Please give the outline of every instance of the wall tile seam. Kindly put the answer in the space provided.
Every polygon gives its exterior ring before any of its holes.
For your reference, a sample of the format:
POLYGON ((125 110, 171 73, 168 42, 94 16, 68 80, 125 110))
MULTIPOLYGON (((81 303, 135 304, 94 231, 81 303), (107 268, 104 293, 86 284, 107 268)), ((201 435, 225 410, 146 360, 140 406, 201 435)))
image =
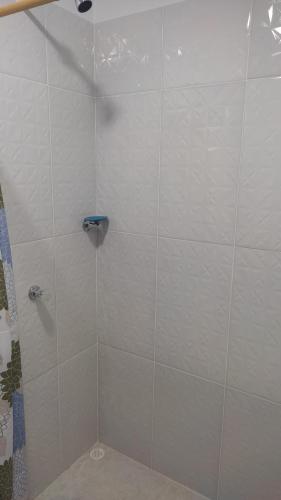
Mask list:
POLYGON ((21 80, 26 82, 27 83, 31 83, 46 87, 47 85, 47 80, 45 81, 33 80, 35 79, 28 78, 24 76, 14 74, 7 72, 0 71, 0 77, 6 76, 7 77, 13 79, 21 80))
POLYGON ((222 408, 221 421, 220 444, 218 467, 217 490, 217 500, 220 499, 222 488, 222 471, 223 465, 222 461, 223 451, 223 443, 225 419, 225 413, 227 389, 228 373, 230 354, 231 319, 232 304, 234 287, 235 266, 236 258, 236 246, 238 222, 238 205, 240 181, 240 175, 242 156, 242 148, 244 133, 246 86, 244 86, 243 103, 242 113, 240 142, 239 161, 237 166, 236 179, 235 202, 235 222, 233 248, 232 263, 230 285, 229 292, 228 313, 227 338, 227 344, 225 356, 225 368, 224 391, 222 408))
MULTIPOLYGON (((255 393, 248 392, 231 385, 225 385, 216 381, 195 374, 186 370, 178 368, 168 364, 161 362, 156 361, 156 367, 163 367, 181 374, 203 382, 209 384, 219 387, 223 390, 226 388, 226 391, 232 391, 246 396, 251 399, 255 399, 271 405, 275 407, 281 407, 281 402, 276 401, 266 398, 255 393)), ((109 344, 105 344, 104 342, 100 342, 100 350, 104 347, 142 360, 147 362, 154 363, 153 359, 132 352, 119 347, 113 346, 109 344)))
MULTIPOLYGON (((49 10, 52 10, 58 8, 61 10, 59 11, 65 11, 70 15, 74 16, 75 18, 79 19, 78 14, 73 13, 67 9, 59 5, 51 5, 44 7, 45 11, 45 25, 44 25, 46 32, 48 28, 48 14, 49 10)), ((95 96, 93 94, 89 94, 85 92, 77 90, 67 89, 66 88, 53 85, 49 82, 49 86, 58 90, 63 90, 76 93, 80 95, 84 95, 93 98, 95 96)), ((83 19, 83 22, 85 22, 94 27, 93 22, 88 19, 83 19)), ((49 45, 49 43, 46 36, 45 37, 45 43, 47 49, 49 45)), ((49 63, 49 59, 47 55, 46 60, 47 69, 48 71, 49 63)), ((94 65, 93 63, 93 67, 94 69, 94 65)), ((80 20, 82 21, 81 17, 80 20)))
MULTIPOLYGON (((221 243, 210 241, 183 238, 175 237, 163 236, 159 233, 159 240, 171 240, 192 243, 196 243, 216 246, 223 247, 233 248, 234 247, 233 243, 231 244, 225 243, 221 243)), ((142 233, 138 232, 134 233, 130 232, 114 230, 110 230, 109 229, 108 234, 116 234, 124 236, 128 236, 137 237, 139 238, 144 237, 147 239, 152 239, 156 241, 157 237, 156 233, 152 234, 148 233, 142 233)))
MULTIPOLYGON (((114 94, 106 94, 98 95, 90 94, 77 90, 61 87, 51 84, 49 84, 50 87, 55 89, 60 90, 67 92, 72 92, 80 95, 89 97, 97 100, 102 99, 119 97, 127 95, 136 95, 149 93, 154 92, 161 90, 165 92, 172 90, 188 89, 206 87, 227 86, 242 83, 246 83, 253 80, 276 79, 281 78, 281 73, 279 74, 268 74, 260 76, 252 77, 249 76, 247 79, 240 79, 210 82, 200 82, 193 84, 187 84, 176 86, 163 87, 159 87, 151 89, 137 90, 133 91, 114 94)), ((18 79, 25 80, 25 81, 40 85, 47 85, 47 79, 43 81, 41 80, 35 80, 22 75, 14 74, 13 73, 0 71, 0 76, 5 76, 18 79)))
MULTIPOLYGON (((281 72, 280 75, 267 75, 256 77, 250 77, 246 79, 235 80, 231 80, 212 82, 201 83, 195 84, 166 87, 160 87, 151 89, 137 90, 124 92, 113 94, 109 94, 90 96, 88 97, 93 97, 97 101, 107 99, 122 98, 120 97, 143 95, 155 93, 160 91, 164 93, 167 93, 171 91, 174 91, 210 88, 219 87, 230 87, 230 86, 246 84, 250 81, 270 80, 275 79, 281 79, 281 72)), ((58 87, 54 87, 60 90, 66 90, 58 87)))
MULTIPOLYGON (((159 240, 171 240, 184 242, 191 243, 196 243, 209 245, 223 247, 234 248, 234 243, 229 243, 219 242, 207 240, 195 239, 178 237, 163 235, 159 234, 159 240)), ((281 254, 281 250, 268 248, 255 246, 245 245, 239 244, 236 242, 235 246, 236 250, 239 249, 243 249, 263 252, 267 252, 275 254, 281 254)), ((151 238, 156 240, 157 237, 156 234, 136 232, 130 232, 118 230, 109 229, 108 233, 123 235, 139 237, 151 238)), ((59 237, 68 236, 68 234, 64 235, 60 235, 59 237)), ((14 245, 22 244, 22 243, 18 243, 14 245)), ((22 242, 25 243, 29 242, 22 242)))
MULTIPOLYGON (((91 94, 84 93, 80 91, 71 89, 69 89, 57 86, 58 85, 48 84, 51 90, 52 89, 57 90, 63 92, 65 92, 69 94, 77 94, 78 96, 88 98, 93 100, 96 101, 97 97, 91 94)), ((34 83, 36 83, 35 81, 34 83)))
POLYGON ((31 239, 32 240, 21 241, 16 243, 12 243, 11 246, 12 248, 17 247, 23 245, 27 245, 33 243, 48 241, 52 240, 56 240, 65 238, 83 233, 83 232, 82 228, 81 230, 77 230, 72 232, 50 235, 52 236, 45 236, 41 238, 31 239))
MULTIPOLYGON (((99 95, 92 96, 87 94, 82 94, 94 98, 96 101, 113 98, 120 98, 126 96, 131 96, 144 95, 154 93, 161 91, 164 93, 172 91, 188 90, 204 88, 227 87, 242 84, 246 84, 250 81, 268 80, 275 79, 281 79, 281 72, 280 75, 267 75, 254 77, 250 77, 246 79, 232 80, 202 83, 186 85, 186 84, 177 86, 165 87, 160 87, 148 89, 130 91, 113 94, 109 94, 99 95)), ((59 90, 68 90, 58 87, 53 87, 59 90)))
POLYGON ((71 357, 59 362, 57 366, 62 367, 73 360, 92 349, 97 348, 97 342, 96 340, 93 344, 87 347, 80 350, 72 356, 71 357))
MULTIPOLYGON (((48 70, 49 66, 48 61, 48 53, 47 55, 48 42, 46 36, 44 36, 45 57, 46 67, 45 66, 46 74, 46 80, 36 80, 29 78, 25 76, 17 75, 12 73, 0 71, 0 76, 6 76, 16 78, 43 85, 48 85, 48 70)), ((44 29, 47 30, 47 25, 48 11, 51 9, 59 8, 59 9, 67 12, 75 17, 76 17, 76 14, 70 12, 62 7, 58 5, 54 6, 55 5, 45 6, 39 8, 42 9, 44 19, 43 24, 44 29)), ((88 95, 88 97, 94 97, 94 96, 77 90, 67 89, 62 88, 54 86, 50 84, 50 86, 59 90, 64 90, 77 93, 83 95, 88 95)), ((93 23, 87 19, 83 19, 83 21, 93 25, 93 23)))
MULTIPOLYGON (((195 374, 189 371, 161 362, 156 359, 155 362, 155 366, 161 366, 175 371, 200 380, 206 382, 213 384, 222 388, 224 388, 224 384, 195 374)), ((146 361, 154 364, 154 359, 150 357, 150 358, 143 355, 140 355, 133 352, 120 347, 113 346, 102 341, 100 341, 100 347, 104 346, 103 347, 111 349, 129 355, 127 356, 132 356, 146 361)))
MULTIPOLYGON (((54 191, 54 168, 53 155, 52 126, 51 103, 51 91, 49 83, 48 45, 46 35, 44 38, 45 49, 46 69, 47 86, 48 104, 49 132, 50 142, 50 155, 51 163, 50 167, 51 179, 52 213, 53 215, 53 274, 54 292, 55 314, 56 340, 57 377, 57 403, 58 419, 59 457, 59 473, 63 468, 63 450, 62 427, 62 413, 60 397, 60 387, 61 383, 60 379, 59 358, 59 339, 60 331, 58 323, 57 302, 57 278, 56 276, 57 272, 55 240, 54 236, 55 232, 55 214, 54 191)), ((47 30, 47 8, 45 8, 45 30, 47 30)))
POLYGON ((159 231, 160 209, 160 193, 161 173, 162 151, 163 118, 163 97, 162 90, 164 83, 164 60, 163 56, 164 48, 164 10, 162 7, 159 11, 161 19, 161 86, 160 99, 159 122, 159 133, 158 156, 157 186, 156 201, 157 208, 156 209, 156 237, 155 260, 155 280, 154 284, 155 288, 154 293, 154 313, 153 344, 153 367, 152 390, 151 432, 150 455, 150 468, 153 469, 154 428, 155 430, 155 391, 156 369, 156 346, 157 324, 158 285, 159 254, 159 231))
MULTIPOLYGON (((76 231, 57 234, 50 236, 23 241, 11 244, 12 249, 18 247, 22 245, 27 245, 33 243, 41 242, 60 239, 80 234, 84 230, 76 230, 76 231)), ((233 244, 196 239, 190 239, 164 235, 163 237, 160 233, 159 240, 172 240, 190 243, 196 243, 224 247, 232 248, 235 246, 233 244)), ((281 254, 281 249, 273 249, 262 247, 238 244, 236 242, 235 249, 242 249, 255 251, 260 252, 267 252, 278 255, 281 254)), ((135 233, 123 231, 115 230, 109 230, 108 233, 139 237, 152 238, 156 240, 156 234, 144 233, 135 233)))
POLYGON ((241 125, 240 148, 239 160, 237 168, 235 204, 235 218, 234 241, 233 253, 232 270, 231 282, 230 287, 229 308, 227 342, 227 347, 225 363, 225 376, 223 402, 222 408, 221 423, 220 445, 218 465, 217 492, 217 500, 223 500, 223 458, 224 436, 226 409, 226 400, 228 388, 228 380, 230 357, 231 327, 234 285, 236 258, 236 251, 238 226, 239 197, 241 182, 241 174, 245 127, 246 101, 247 84, 249 64, 251 40, 252 34, 253 12, 254 4, 255 0, 251 0, 249 18, 250 23, 249 26, 248 41, 246 59, 244 91, 243 98, 243 104, 241 125))
MULTIPOLYGON (((25 377, 23 372, 23 387, 43 376, 47 375, 47 374, 56 368, 58 368, 58 364, 56 361, 52 366, 48 367, 48 369, 43 371, 43 372, 34 376, 29 377, 25 377)), ((24 370, 23 371, 24 373, 24 370)))
POLYGON ((41 373, 40 374, 23 381, 23 386, 25 386, 35 381, 40 378, 45 376, 50 372, 56 369, 58 370, 62 368, 64 365, 80 356, 81 355, 92 349, 97 348, 97 343, 96 341, 93 345, 89 346, 74 354, 74 355, 67 359, 61 362, 59 362, 55 364, 51 367, 41 373))
MULTIPOLYGON (((58 368, 59 368, 58 364, 57 364, 45 371, 41 374, 31 378, 28 381, 24 380, 23 381, 23 389, 30 384, 36 381, 42 377, 44 377, 49 374, 49 373, 53 371, 57 371, 58 373, 58 368)), ((59 392, 57 391, 56 391, 57 393, 59 392)))
MULTIPOLYGON (((97 244, 95 256, 95 268, 96 272, 95 277, 95 289, 96 293, 95 300, 95 311, 96 319, 95 323, 97 343, 97 362, 96 385, 96 440, 98 444, 100 440, 100 401, 99 368, 100 363, 99 354, 99 345, 100 343, 97 324, 98 322, 98 296, 99 292, 98 281, 98 277, 99 269, 98 271, 99 253, 99 245, 97 244)), ((95 213, 97 213, 97 195, 98 175, 98 171, 96 159, 97 130, 97 102, 94 98, 94 157, 95 179, 95 213)), ((95 79, 96 67, 95 63, 96 57, 96 28, 93 22, 93 81, 95 86, 95 79)), ((98 244, 99 234, 97 234, 97 242, 98 244)))
MULTIPOLYGON (((80 355, 92 349, 97 348, 97 342, 89 347, 80 351, 70 358, 61 363, 56 364, 40 374, 27 380, 23 381, 23 387, 24 387, 35 381, 40 378, 45 376, 49 373, 55 370, 59 370, 66 364, 76 358, 80 355)), ((250 399, 254 399, 277 408, 281 408, 281 401, 280 403, 261 396, 255 393, 251 393, 230 385, 226 385, 226 390, 231 392, 235 392, 243 395, 250 399)), ((156 362, 156 366, 162 367, 182 374, 186 376, 191 377, 204 383, 210 384, 219 387, 223 390, 225 386, 224 385, 210 379, 205 378, 186 371, 160 362, 156 362)), ((100 343, 100 348, 103 347, 109 348, 140 359, 153 364, 153 360, 119 348, 102 343, 100 343)))
MULTIPOLYGON (((35 80, 22 76, 0 71, 0 77, 1 77, 5 76, 9 78, 25 81, 27 83, 32 83, 38 85, 47 87, 48 86, 50 87, 49 88, 61 91, 68 93, 73 93, 83 97, 87 97, 96 100, 97 96, 90 94, 84 93, 78 90, 70 89, 61 87, 48 83, 47 80, 43 82, 41 81, 35 80)), ((46 41, 44 45, 47 45, 46 41)), ((47 64, 46 71, 48 67, 48 65, 47 64)))
POLYGON ((186 85, 166 87, 161 86, 156 88, 130 91, 131 92, 124 92, 113 94, 98 95, 94 97, 97 101, 102 100, 119 98, 127 96, 134 96, 151 94, 159 92, 166 93, 171 91, 182 90, 189 90, 202 88, 225 87, 242 84, 246 82, 245 78, 240 80, 232 80, 221 82, 202 83, 194 85, 186 85))

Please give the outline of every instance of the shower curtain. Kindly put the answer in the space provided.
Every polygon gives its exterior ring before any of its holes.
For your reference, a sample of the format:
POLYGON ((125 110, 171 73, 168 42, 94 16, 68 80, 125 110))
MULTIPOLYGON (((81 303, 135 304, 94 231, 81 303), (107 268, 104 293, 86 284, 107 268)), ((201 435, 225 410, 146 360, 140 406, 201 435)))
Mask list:
POLYGON ((17 327, 17 315, 10 244, 1 187, 0 185, 0 500, 20 500, 27 499, 27 491, 26 470, 24 457, 25 439, 23 397, 21 381, 22 375, 20 349, 17 327))

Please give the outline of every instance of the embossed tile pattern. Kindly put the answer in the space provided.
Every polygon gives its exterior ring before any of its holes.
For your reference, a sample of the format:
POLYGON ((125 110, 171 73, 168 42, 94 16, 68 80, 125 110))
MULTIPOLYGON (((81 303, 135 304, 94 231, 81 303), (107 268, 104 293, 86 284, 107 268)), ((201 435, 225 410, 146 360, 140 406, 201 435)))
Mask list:
POLYGON ((281 328, 281 313, 280 309, 281 293, 281 253, 239 248, 237 252, 234 279, 231 320, 231 330, 229 372, 228 380, 229 384, 245 391, 256 394, 281 403, 281 391, 279 382, 280 378, 281 340, 280 334, 281 328))
POLYGON ((192 89, 182 89, 164 92, 163 101, 163 127, 161 159, 160 209, 159 231, 161 235, 222 243, 232 243, 234 236, 236 187, 240 153, 240 144, 244 93, 242 84, 192 89))
MULTIPOLYGON (((45 17, 45 7, 41 8, 32 9, 32 14, 23 12, 12 15, 1 19, 0 42, 1 51, 0 64, 0 72, 22 77, 41 82, 46 82, 47 76, 45 41, 44 33, 45 17)), ((1 0, 0 5, 5 5, 9 2, 5 0, 1 0)))
POLYGON ((177 480, 211 499, 216 499, 219 456, 219 441, 222 421, 223 387, 196 378, 177 370, 157 365, 156 370, 155 395, 154 443, 153 452, 153 468, 177 480))
POLYGON ((222 488, 220 500, 252 500, 277 499, 281 497, 281 479, 280 475, 281 447, 281 407, 264 401, 254 397, 245 395, 235 391, 228 391, 226 402, 222 462, 222 488))
POLYGON ((281 79, 276 78, 248 81, 247 88, 245 110, 245 125, 241 172, 237 240, 239 244, 256 248, 274 249, 281 250, 281 235, 280 231, 281 209, 280 187, 281 183, 281 171, 279 167, 281 151, 280 135, 281 131, 280 117, 281 107, 281 79))
POLYGON ((93 213, 95 205, 95 173, 94 150, 94 103, 90 97, 50 88, 51 129, 53 156, 54 207, 55 221, 55 230, 57 234, 64 234, 82 230, 81 223, 83 217, 93 213))
POLYGON ((154 331, 155 314, 154 309, 156 262, 156 239, 152 237, 113 233, 109 233, 106 238, 106 244, 100 247, 98 261, 98 289, 99 293, 98 306, 98 330, 101 342, 148 358, 153 359, 154 347, 153 337, 154 331))
POLYGON ((93 81, 93 27, 92 23, 61 8, 56 6, 50 6, 46 8, 46 30, 47 50, 48 80, 51 85, 62 88, 76 91, 91 95, 95 95, 95 87, 93 81))
POLYGON ((123 17, 102 23, 96 25, 95 44, 96 42, 96 62, 95 81, 97 85, 99 95, 104 95, 117 94, 125 92, 132 92, 140 90, 149 90, 161 88, 162 64, 161 54, 162 34, 162 13, 160 9, 139 14, 123 17))
POLYGON ((96 318, 95 307, 96 285, 95 256, 95 246, 94 235, 88 236, 83 233, 70 234, 56 239, 55 257, 57 318, 58 336, 58 346, 60 362, 68 359, 82 350, 95 344, 96 342, 96 331, 95 324, 96 318))
POLYGON ((104 442, 110 444, 120 451, 145 464, 150 466, 151 448, 153 383, 153 361, 148 360, 101 344, 100 349, 99 375, 100 399, 99 404, 100 426, 100 439, 104 442))
POLYGON ((26 382, 46 372, 57 364, 57 340, 55 306, 54 265, 54 247, 52 239, 49 239, 18 245, 13 248, 13 258, 19 318, 21 333, 21 344, 24 382, 26 382), (44 296, 39 300, 35 302, 30 301, 28 295, 28 291, 31 285, 39 285, 44 291, 44 296), (34 351, 34 346, 36 346, 36 354, 34 351))
POLYGON ((281 36, 281 0, 254 0, 253 15, 249 62, 249 77, 277 76, 281 75, 281 54, 280 50, 281 36))
POLYGON ((97 105, 97 208, 100 213, 106 213, 110 220, 110 229, 115 230, 137 233, 156 234, 156 228, 159 155, 160 131, 160 93, 153 92, 146 94, 121 96, 114 98, 99 99, 97 105))
MULTIPOLYGON (((0 167, 15 258, 15 267, 22 331, 23 361, 26 384, 26 405, 29 465, 32 497, 37 494, 96 439, 96 387, 91 387, 96 375, 96 241, 81 231, 81 219, 97 210, 109 216, 111 229, 99 250, 99 324, 102 342, 100 359, 101 435, 109 443, 148 465, 152 455, 157 468, 216 499, 223 386, 225 380, 229 303, 236 204, 237 176, 240 158, 240 136, 244 135, 238 213, 237 248, 231 316, 228 384, 274 401, 270 402, 230 389, 226 400, 220 500, 260 500, 280 497, 280 407, 274 403, 280 402, 280 254, 280 221, 280 110, 281 94, 280 77, 280 0, 254 0, 253 16, 249 16, 252 0, 186 0, 172 6, 100 24, 96 32, 96 77, 94 82, 94 27, 84 18, 53 6, 1 19, 0 104, 0 167), (38 305, 27 302, 29 285, 38 283, 47 292, 38 305), (249 60, 249 76, 263 79, 247 81, 244 130, 242 124, 244 90, 247 62, 249 27, 252 27, 249 60), (157 366, 156 383, 153 387, 154 347, 157 361, 171 366, 157 366), (58 333, 60 389, 58 394, 56 325, 58 333), (97 140, 95 145, 95 103, 92 96, 97 94, 97 140), (60 462, 59 441, 63 442, 63 462, 60 462), (58 400, 63 413, 59 431, 58 400), (95 197, 95 167, 97 171, 97 204, 95 197), (157 410, 153 416, 153 388, 157 410), (160 232, 159 251, 154 238, 160 232), (55 250, 56 275, 52 271, 55 250), (158 329, 153 340, 155 319, 158 329)), ((193 492, 156 482, 156 494, 147 475, 141 487, 137 479, 129 490, 129 498, 158 498, 194 499, 193 492)), ((108 481, 101 494, 108 500, 111 494, 120 499, 127 491, 108 481)), ((73 500, 82 492, 74 488, 67 497, 73 500)), ((93 489, 90 481, 85 498, 92 498, 93 489)))
POLYGON ((8 218, 11 242, 15 243, 47 237, 52 235, 52 206, 50 160, 50 139, 48 109, 48 95, 47 86, 0 74, 0 125, 1 129, 0 142, 1 161, 0 166, 8 218))
POLYGON ((96 264, 95 241, 81 230, 81 218, 95 212, 95 170, 94 153, 95 127, 94 100, 82 93, 93 94, 93 25, 59 8, 41 8, 1 19, 0 102, 0 174, 8 216, 9 229, 13 248, 25 388, 27 445, 31 499, 59 475, 62 470, 95 442, 97 426, 96 378, 97 374, 95 312, 96 286, 95 268, 96 264), (39 285, 44 291, 42 298, 34 303, 29 300, 28 291, 31 285, 39 285), (60 369, 63 392, 58 392, 58 364, 67 360, 60 369), (61 90, 46 86, 47 72, 49 77, 49 83, 65 89, 61 90), (63 421, 59 422, 58 403, 63 411, 63 421), (77 240, 74 235, 59 237, 79 231, 77 240), (62 462, 60 443, 64 444, 62 462), (48 17, 48 25, 44 27, 46 13, 48 17), (46 59, 46 44, 48 56, 48 66, 46 59))
POLYGON ((60 372, 60 386, 59 391, 61 403, 60 418, 61 418, 62 448, 63 467, 66 468, 69 466, 95 443, 97 439, 97 347, 95 346, 80 353, 76 356, 62 364, 59 368, 60 372))
POLYGON ((223 383, 225 377, 228 319, 228 312, 233 251, 230 247, 213 245, 161 238, 159 242, 158 294, 157 317, 156 346, 156 360, 167 365, 182 369, 197 375, 223 383))
POLYGON ((58 383, 57 368, 55 368, 31 381, 24 386, 25 406, 25 415, 27 439, 27 463, 29 470, 29 477, 30 495, 33 498, 45 488, 62 472, 60 459, 59 434, 58 393, 58 383))
POLYGON ((190 84, 237 80, 245 79, 248 45, 248 26, 251 4, 251 0, 214 0, 210 2, 206 0, 187 0, 165 8, 164 19, 164 82, 167 87, 178 86, 190 84))

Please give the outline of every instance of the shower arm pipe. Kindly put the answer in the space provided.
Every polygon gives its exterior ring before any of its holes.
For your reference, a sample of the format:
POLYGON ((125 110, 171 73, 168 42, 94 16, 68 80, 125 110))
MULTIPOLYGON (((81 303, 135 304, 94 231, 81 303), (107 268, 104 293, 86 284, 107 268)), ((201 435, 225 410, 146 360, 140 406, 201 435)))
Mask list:
POLYGON ((8 16, 8 15, 27 10, 50 3, 51 3, 59 0, 17 0, 19 1, 15 2, 0 7, 0 17, 8 16))

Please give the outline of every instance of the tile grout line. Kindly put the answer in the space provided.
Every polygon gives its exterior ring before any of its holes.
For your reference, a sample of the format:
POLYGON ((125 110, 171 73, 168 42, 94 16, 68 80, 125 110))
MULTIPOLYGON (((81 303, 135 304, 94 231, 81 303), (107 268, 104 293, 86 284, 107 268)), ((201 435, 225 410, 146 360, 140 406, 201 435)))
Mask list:
MULTIPOLYGON (((60 457, 59 465, 60 467, 60 472, 64 469, 63 464, 63 452, 62 429, 61 406, 60 396, 61 388, 61 379, 59 357, 59 335, 58 322, 57 299, 57 290, 56 267, 56 248, 55 225, 55 215, 54 192, 54 179, 53 156, 52 128, 51 105, 51 95, 49 81, 48 47, 48 43, 46 37, 44 37, 46 61, 46 81, 48 96, 49 122, 49 126, 51 158, 51 191, 52 201, 53 231, 52 238, 53 246, 52 244, 53 252, 53 278, 54 294, 55 316, 56 338, 56 353, 57 363, 56 367, 57 371, 57 394, 58 416, 59 449, 60 457)), ((48 9, 45 7, 44 26, 47 30, 48 9)))
POLYGON ((157 197, 156 231, 156 248, 155 271, 155 287, 154 310, 154 320, 153 343, 153 380, 152 395, 153 399, 152 406, 152 418, 151 441, 151 456, 150 465, 153 470, 153 455, 155 431, 155 400, 156 396, 155 392, 156 376, 156 354, 157 332, 157 315, 158 293, 158 277, 159 255, 159 229, 160 207, 160 194, 161 172, 162 150, 163 122, 163 99, 164 77, 164 23, 165 9, 161 8, 160 12, 161 18, 161 86, 159 94, 160 100, 159 134, 158 159, 157 197))
POLYGON ((222 476, 223 466, 223 452, 224 436, 225 422, 226 400, 228 388, 228 380, 231 332, 231 319, 234 283, 236 256, 236 248, 238 225, 239 195, 240 191, 241 171, 242 167, 244 140, 246 106, 246 99, 247 85, 249 62, 251 37, 252 31, 252 21, 254 0, 252 0, 251 3, 248 20, 248 40, 246 57, 244 91, 241 126, 240 145, 240 152, 236 178, 235 209, 235 221, 233 247, 233 255, 229 302, 227 338, 227 342, 225 366, 225 374, 223 400, 221 420, 221 426, 220 443, 218 467, 217 494, 217 500, 222 500, 223 488, 223 480, 222 476))
MULTIPOLYGON (((98 326, 98 291, 99 293, 98 284, 98 265, 99 243, 99 233, 97 232, 96 242, 97 244, 95 255, 95 265, 96 273, 95 280, 96 278, 95 288, 96 292, 95 303, 95 325, 97 344, 96 342, 97 350, 96 358, 97 360, 97 373, 96 388, 97 392, 96 401, 96 419, 97 417, 96 431, 97 435, 96 440, 99 444, 100 440, 100 414, 99 410, 100 402, 99 371, 100 360, 99 351, 99 338, 97 324, 98 326)), ((94 160, 95 182, 95 212, 97 212, 97 177, 98 175, 96 159, 96 149, 97 127, 97 108, 96 101, 94 98, 94 160)), ((95 85, 95 68, 96 46, 95 48, 96 40, 96 31, 94 23, 93 24, 93 81, 95 85)))
MULTIPOLYGON (((195 374, 173 366, 160 362, 156 362, 156 366, 157 365, 182 374, 189 377, 199 380, 207 384, 212 384, 223 389, 225 385, 214 380, 208 379, 195 374)), ((281 400, 280 402, 269 399, 256 393, 250 393, 232 385, 228 385, 227 389, 237 393, 242 394, 247 397, 259 400, 267 404, 274 406, 281 407, 281 400)), ((135 357, 143 360, 147 362, 151 362, 153 365, 153 358, 147 358, 121 348, 109 345, 104 343, 100 343, 100 346, 104 346, 104 347, 109 349, 118 351, 129 356, 135 357)), ((91 349, 95 348, 98 345, 95 343, 79 351, 69 358, 66 359, 59 363, 60 368, 65 365, 69 362, 75 359, 84 353, 91 349)), ((24 380, 23 385, 25 386, 39 378, 47 374, 58 367, 55 363, 54 365, 49 368, 40 374, 30 378, 28 380, 24 380)))
MULTIPOLYGON (((156 242, 155 265, 155 285, 154 308, 154 318, 153 341, 153 369, 152 392, 152 418, 151 439, 150 462, 150 467, 153 468, 153 455, 155 427, 155 393, 156 371, 156 347, 157 325, 157 314, 158 292, 158 272, 159 250, 159 225, 160 203, 160 188, 161 166, 161 161, 162 155, 161 151, 163 123, 163 112, 162 91, 164 75, 164 71, 163 58, 161 58, 161 87, 159 95, 160 99, 160 104, 159 129, 158 162, 157 191, 157 203, 156 226, 156 242)), ((164 10, 163 7, 160 11, 161 15, 161 51, 163 55, 164 37, 164 10)))
MULTIPOLYGON (((180 241, 189 243, 202 244, 227 247, 233 248, 233 243, 227 243, 211 241, 198 240, 164 235, 159 234, 159 239, 180 241)), ((20 241, 15 243, 11 243, 11 247, 17 247, 23 245, 27 245, 33 243, 49 240, 53 238, 58 239, 76 235, 82 233, 82 230, 76 231, 60 234, 56 234, 34 239, 24 241, 20 241)), ((273 249, 262 247, 253 246, 241 244, 236 244, 236 248, 260 252, 268 252, 274 254, 281 255, 281 249, 273 249)), ((127 236, 152 238, 156 239, 156 234, 142 233, 134 233, 125 231, 117 230, 113 230, 111 229, 107 232, 127 236)))
POLYGON ((50 83, 49 84, 45 81, 36 80, 20 75, 0 71, 0 76, 11 78, 19 79, 36 84, 44 86, 50 85, 48 87, 68 93, 74 93, 79 95, 79 96, 91 98, 97 100, 116 98, 130 96, 135 96, 159 92, 159 90, 166 92, 178 90, 184 90, 200 88, 223 86, 229 86, 237 84, 244 84, 250 81, 255 81, 271 79, 280 79, 281 75, 276 75, 272 74, 263 76, 249 77, 246 79, 241 79, 220 81, 208 82, 201 82, 176 86, 172 86, 160 88, 159 87, 155 88, 132 91, 114 94, 96 95, 85 93, 75 89, 60 87, 50 83))

